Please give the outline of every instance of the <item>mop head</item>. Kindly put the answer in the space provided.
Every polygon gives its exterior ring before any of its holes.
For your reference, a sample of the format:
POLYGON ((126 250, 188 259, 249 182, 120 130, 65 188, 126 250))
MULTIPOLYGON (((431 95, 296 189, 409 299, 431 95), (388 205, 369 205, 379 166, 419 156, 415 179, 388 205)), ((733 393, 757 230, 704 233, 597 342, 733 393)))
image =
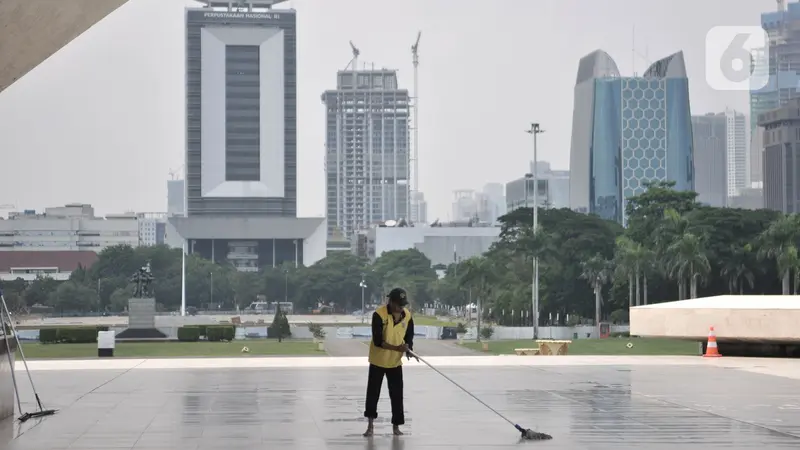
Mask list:
POLYGON ((519 425, 515 425, 516 429, 521 432, 521 438, 525 440, 549 440, 553 437, 547 434, 534 431, 530 429, 524 429, 519 425))
POLYGON ((549 440, 553 437, 544 433, 537 432, 527 429, 522 432, 522 439, 529 440, 534 440, 538 441, 543 440, 549 440))
POLYGON ((36 411, 32 413, 26 413, 22 415, 17 420, 22 423, 26 422, 31 419, 35 418, 39 418, 47 416, 54 415, 58 410, 39 410, 41 411, 36 411))

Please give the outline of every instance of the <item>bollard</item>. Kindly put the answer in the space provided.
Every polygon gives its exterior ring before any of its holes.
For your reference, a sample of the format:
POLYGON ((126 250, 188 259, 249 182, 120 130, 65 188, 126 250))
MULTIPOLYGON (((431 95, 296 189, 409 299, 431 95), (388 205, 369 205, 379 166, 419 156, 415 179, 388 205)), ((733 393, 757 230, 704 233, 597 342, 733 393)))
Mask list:
POLYGON ((114 357, 115 341, 115 331, 99 331, 97 340, 98 346, 98 357, 114 357))

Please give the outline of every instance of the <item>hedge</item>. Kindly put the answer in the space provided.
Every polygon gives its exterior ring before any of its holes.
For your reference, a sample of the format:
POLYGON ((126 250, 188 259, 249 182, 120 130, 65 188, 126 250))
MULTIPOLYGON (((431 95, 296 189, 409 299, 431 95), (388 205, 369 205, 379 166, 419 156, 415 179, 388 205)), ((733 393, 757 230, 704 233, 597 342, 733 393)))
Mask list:
POLYGON ((208 341, 233 341, 235 334, 235 327, 231 325, 223 325, 219 326, 206 326, 206 336, 208 341))
POLYGON ((178 328, 177 336, 179 341, 186 342, 195 342, 199 341, 200 337, 200 328, 193 326, 185 326, 178 328))
POLYGON ((39 341, 42 343, 97 343, 97 336, 99 331, 108 331, 108 326, 76 326, 72 327, 44 328, 39 331, 39 341))

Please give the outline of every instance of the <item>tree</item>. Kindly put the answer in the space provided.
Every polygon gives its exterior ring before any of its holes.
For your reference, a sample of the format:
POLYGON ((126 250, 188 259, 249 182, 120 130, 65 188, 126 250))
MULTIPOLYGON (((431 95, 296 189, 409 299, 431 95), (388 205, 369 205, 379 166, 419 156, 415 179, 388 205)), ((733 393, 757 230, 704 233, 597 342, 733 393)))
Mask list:
POLYGON ((798 259, 796 243, 800 234, 800 218, 794 214, 781 217, 774 222, 760 235, 758 256, 759 260, 772 259, 776 262, 779 276, 782 281, 782 295, 791 295, 790 279, 792 270, 798 266, 798 259))
POLYGON ((681 216, 699 206, 696 200, 698 193, 691 191, 678 191, 674 190, 676 183, 672 181, 653 181, 645 184, 647 190, 643 193, 627 199, 625 208, 628 221, 629 235, 634 241, 642 243, 648 242, 650 238, 659 226, 664 215, 667 210, 672 210, 681 216))
POLYGON ((438 277, 430 259, 417 249, 386 251, 373 263, 371 268, 377 279, 382 282, 383 292, 387 292, 396 287, 403 287, 407 292, 411 302, 416 305, 422 305, 428 303, 433 303, 433 297, 431 291, 431 287, 438 277))
POLYGON ((602 255, 598 254, 585 261, 582 265, 582 272, 580 277, 587 280, 595 295, 595 323, 597 330, 597 337, 601 336, 600 335, 601 306, 603 302, 602 297, 602 289, 607 282, 613 270, 610 261, 606 260, 602 255))
POLYGON ((747 244, 743 247, 739 248, 733 248, 731 252, 731 258, 725 261, 719 274, 727 280, 729 292, 733 294, 737 293, 743 295, 745 281, 749 285, 750 289, 754 289, 755 277, 753 270, 752 249, 751 244, 747 244))
POLYGON ((275 313, 272 324, 269 327, 268 332, 268 336, 277 338, 280 343, 283 338, 287 338, 291 336, 291 330, 288 318, 279 306, 275 313))
POLYGON ((36 276, 38 277, 32 282, 28 286, 24 293, 24 297, 26 302, 29 307, 35 305, 46 305, 50 296, 59 286, 58 282, 49 277, 36 276))
POLYGON ((97 308, 99 304, 99 298, 96 291, 81 284, 71 281, 67 281, 60 284, 56 290, 49 295, 48 304, 57 310, 62 312, 75 312, 92 310, 97 308))

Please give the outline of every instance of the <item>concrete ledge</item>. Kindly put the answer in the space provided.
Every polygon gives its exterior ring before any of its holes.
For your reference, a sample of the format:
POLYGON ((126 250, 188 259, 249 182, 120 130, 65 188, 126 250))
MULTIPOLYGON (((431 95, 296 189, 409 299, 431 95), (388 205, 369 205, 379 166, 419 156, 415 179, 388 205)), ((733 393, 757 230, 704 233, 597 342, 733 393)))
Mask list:
POLYGON ((709 328, 713 326, 720 346, 726 343, 752 344, 800 344, 800 329, 797 325, 800 321, 800 296, 742 296, 726 295, 635 307, 630 310, 631 335, 646 337, 658 337, 684 339, 705 342, 708 336, 709 328))
POLYGON ((15 408, 15 394, 11 374, 14 369, 14 353, 17 347, 17 340, 12 337, 0 336, 0 420, 13 416, 15 408), (6 346, 6 339, 12 351, 10 361, 6 346))
POLYGON ((129 0, 1 0, 0 5, 0 79, 0 93, 2 91, 116 9, 129 0))

